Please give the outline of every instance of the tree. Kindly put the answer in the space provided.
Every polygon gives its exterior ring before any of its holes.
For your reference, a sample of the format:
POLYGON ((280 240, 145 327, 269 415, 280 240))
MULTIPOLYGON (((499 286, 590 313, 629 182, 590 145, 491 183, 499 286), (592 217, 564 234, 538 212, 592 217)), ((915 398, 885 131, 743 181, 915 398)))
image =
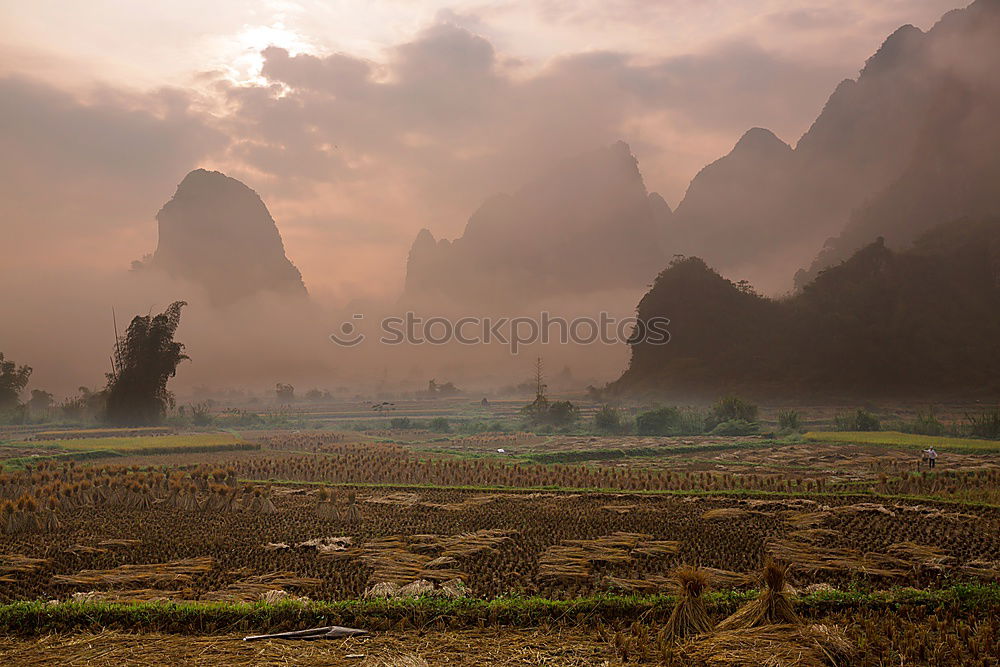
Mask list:
POLYGON ((106 414, 106 391, 94 392, 85 386, 78 387, 79 395, 65 400, 59 407, 64 418, 73 421, 83 421, 91 419, 96 419, 106 414))
POLYGON ((639 435, 673 435, 678 433, 681 427, 682 419, 679 409, 673 407, 663 407, 640 413, 636 419, 637 431, 639 435))
POLYGON ((179 301, 173 303, 161 314, 134 317, 124 335, 117 339, 113 359, 113 372, 109 374, 106 392, 106 415, 109 422, 129 426, 159 423, 173 404, 173 396, 166 388, 168 380, 175 376, 178 363, 189 358, 183 353, 184 345, 173 340, 180 319, 181 309, 187 302, 179 301))
POLYGON ((540 395, 530 404, 522 408, 521 412, 533 426, 543 425, 557 427, 569 426, 579 418, 579 410, 569 401, 555 401, 551 402, 544 396, 540 395))
POLYGON ((294 388, 292 385, 285 383, 277 383, 276 385, 275 392, 278 400, 282 402, 289 403, 294 401, 294 388))
POLYGON ((31 397, 28 403, 29 408, 33 414, 44 414, 51 408, 54 403, 54 398, 52 394, 43 390, 33 389, 31 392, 31 397))
POLYGON ((706 425, 709 430, 721 423, 729 421, 740 421, 748 423, 756 422, 758 413, 757 405, 736 396, 725 396, 717 401, 712 407, 707 417, 706 425))
POLYGON ((608 405, 604 405, 594 414, 594 426, 598 431, 606 433, 620 433, 623 429, 623 424, 620 412, 614 407, 608 405))
POLYGON ((0 410, 15 408, 20 405, 20 395, 26 386, 33 369, 25 364, 19 367, 13 361, 5 360, 4 354, 0 352, 0 410))

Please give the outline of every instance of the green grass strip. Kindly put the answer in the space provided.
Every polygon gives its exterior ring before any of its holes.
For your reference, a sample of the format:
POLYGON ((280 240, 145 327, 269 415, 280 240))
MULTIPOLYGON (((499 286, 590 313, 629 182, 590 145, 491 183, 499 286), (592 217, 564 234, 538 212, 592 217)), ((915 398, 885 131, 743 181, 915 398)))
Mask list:
POLYGON ((7 459, 2 461, 2 467, 6 470, 22 470, 28 465, 34 465, 43 461, 81 461, 120 457, 120 453, 110 450, 94 450, 92 451, 77 451, 46 455, 40 455, 26 456, 7 459))
MULTIPOLYGON (((491 625, 530 627, 549 622, 576 624, 638 619, 666 619, 675 599, 666 595, 618 595, 604 594, 566 600, 516 596, 486 600, 475 598, 446 599, 426 597, 417 598, 263 603, 183 602, 140 602, 134 603, 21 601, 0 605, 0 633, 25 636, 59 632, 97 631, 107 629, 188 634, 253 633, 276 632, 335 624, 377 630, 432 627, 453 629, 491 625)), ((996 585, 959 585, 937 590, 897 589, 879 592, 831 591, 805 595, 796 600, 797 608, 806 616, 861 609, 898 611, 908 606, 951 607, 966 610, 1000 610, 1000 588, 996 585)), ((724 591, 705 596, 710 610, 717 614, 728 614, 756 595, 756 591, 724 591)))
POLYGON ((126 453, 139 453, 153 449, 178 449, 188 451, 193 447, 228 445, 240 442, 239 438, 230 433, 194 433, 186 434, 151 436, 135 436, 57 439, 27 441, 15 444, 30 446, 51 447, 67 450, 111 450, 126 453))
POLYGON ((812 431, 804 434, 805 439, 815 442, 890 446, 912 449, 926 449, 933 446, 937 450, 964 453, 1000 453, 1000 441, 942 436, 933 436, 905 433, 894 431, 851 432, 829 431, 812 431))

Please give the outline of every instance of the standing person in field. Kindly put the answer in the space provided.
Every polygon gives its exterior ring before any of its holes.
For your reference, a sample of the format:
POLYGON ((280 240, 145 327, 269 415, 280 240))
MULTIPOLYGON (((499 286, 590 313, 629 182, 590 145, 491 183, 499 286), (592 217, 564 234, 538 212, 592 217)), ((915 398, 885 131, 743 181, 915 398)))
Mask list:
POLYGON ((937 451, 935 451, 933 447, 929 447, 924 450, 924 458, 927 459, 927 468, 933 468, 937 463, 937 451))

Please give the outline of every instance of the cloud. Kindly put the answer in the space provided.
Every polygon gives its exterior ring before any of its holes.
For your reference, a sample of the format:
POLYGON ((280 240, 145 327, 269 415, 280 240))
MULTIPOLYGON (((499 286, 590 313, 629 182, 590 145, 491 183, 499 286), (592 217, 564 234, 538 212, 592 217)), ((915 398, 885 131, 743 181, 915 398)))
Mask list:
POLYGON ((720 130, 732 132, 734 141, 745 128, 757 124, 799 129, 824 100, 837 76, 832 70, 777 57, 751 42, 723 42, 702 53, 638 63, 630 54, 606 51, 590 52, 555 58, 534 72, 502 64, 490 42, 462 27, 443 22, 426 29, 412 41, 395 47, 383 65, 342 54, 290 56, 284 49, 267 48, 263 72, 272 86, 227 86, 228 99, 239 107, 232 119, 235 128, 257 147, 238 146, 238 155, 256 169, 289 178, 323 180, 358 177, 365 171, 405 165, 421 177, 439 177, 452 183, 470 174, 492 175, 485 161, 506 169, 517 163, 562 157, 619 138, 630 117, 650 113, 671 113, 689 126, 710 134, 720 130), (333 161, 328 154, 334 145, 343 159, 333 161), (292 160, 282 158, 282 152, 297 156, 292 160))
POLYGON ((191 98, 182 91, 166 89, 138 96, 105 87, 89 91, 85 100, 41 82, 13 76, 0 79, 0 149, 7 158, 0 163, 0 195, 5 203, 5 245, 19 249, 9 260, 38 268, 49 258, 92 266, 121 260, 101 251, 101 247, 121 249, 131 245, 141 223, 146 223, 145 233, 155 232, 150 222, 159 204, 188 169, 202 157, 225 146, 227 139, 191 107, 191 98))
MULTIPOLYGON (((783 2, 769 2, 755 14, 742 4, 719 19, 718 33, 678 56, 616 48, 572 49, 538 60, 512 58, 504 48, 512 37, 491 24, 506 12, 536 11, 513 3, 439 11, 435 22, 377 55, 293 53, 274 46, 261 49, 261 83, 237 84, 222 77, 199 79, 199 93, 174 88, 134 94, 110 86, 72 93, 23 78, 0 79, 0 142, 20 160, 3 165, 5 184, 18 215, 14 239, 75 262, 74 255, 119 265, 155 248, 154 214, 186 172, 197 165, 219 169, 246 182, 263 196, 286 239, 286 246, 311 288, 349 300, 348 285, 363 284, 370 293, 390 298, 399 292, 407 249, 418 228, 429 227, 439 236, 456 237, 479 204, 497 192, 512 191, 561 159, 622 139, 633 147, 648 185, 676 205, 693 174, 728 151, 747 127, 766 126, 791 143, 806 129, 844 73, 842 64, 775 49, 783 40, 759 38, 758 33, 826 33, 817 26, 825 18, 843 28, 858 7, 839 9, 826 2, 806 11, 783 2), (47 230, 44 244, 34 230, 47 230)), ((628 0, 611 4, 557 0, 539 9, 551 23, 574 24, 603 15, 638 27, 695 20, 673 1, 653 8, 628 0)))
POLYGON ((489 195, 514 188, 554 161, 621 139, 634 144, 641 162, 648 158, 660 161, 645 175, 675 203, 689 180, 704 164, 727 151, 747 127, 765 125, 793 141, 814 116, 841 75, 831 67, 804 64, 769 52, 750 40, 719 42, 699 53, 645 60, 620 51, 593 51, 560 56, 533 67, 507 60, 484 36, 446 20, 424 29, 412 40, 391 48, 380 63, 338 52, 324 57, 272 48, 263 51, 265 85, 221 85, 234 112, 224 120, 235 140, 228 158, 268 180, 263 190, 278 198, 322 192, 329 183, 350 184, 351 194, 371 198, 366 224, 398 230, 402 249, 420 226, 431 226, 448 234, 458 233, 470 213, 489 195), (400 189, 408 198, 399 209, 392 206, 400 189), (673 145, 678 128, 686 132, 682 145, 673 145))

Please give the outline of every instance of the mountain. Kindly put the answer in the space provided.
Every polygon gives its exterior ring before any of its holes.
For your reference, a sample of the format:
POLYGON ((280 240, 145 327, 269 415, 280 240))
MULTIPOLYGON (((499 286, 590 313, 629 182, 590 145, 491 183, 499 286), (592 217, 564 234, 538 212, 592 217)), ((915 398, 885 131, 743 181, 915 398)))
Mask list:
POLYGON ((906 149, 898 152, 902 163, 887 183, 854 211, 844 231, 828 241, 809 269, 796 276, 799 283, 805 283, 820 270, 844 258, 871 237, 881 234, 893 246, 904 247, 937 222, 964 216, 981 217, 1000 213, 1000 82, 995 65, 1000 62, 1000 0, 980 0, 966 9, 948 13, 932 30, 916 39, 910 59, 891 64, 893 77, 910 82, 911 94, 907 100, 886 100, 884 104, 919 109, 906 129, 906 149))
POLYGON ((307 297, 300 273, 287 257, 277 226, 259 195, 244 184, 219 172, 196 168, 183 179, 172 198, 157 213, 159 239, 155 254, 143 265, 203 286, 215 304, 228 304, 261 292, 274 292, 297 297, 307 297))
POLYGON ((673 255, 699 256, 727 275, 746 280, 771 295, 792 288, 794 267, 808 266, 794 277, 799 288, 876 237, 882 237, 891 248, 905 248, 934 224, 966 217, 981 218, 1000 214, 1000 76, 1000 0, 978 0, 966 8, 949 12, 927 32, 906 24, 891 34, 854 78, 838 84, 815 121, 793 147, 765 128, 752 128, 743 135, 728 154, 701 169, 673 213, 656 193, 647 193, 635 159, 624 142, 567 161, 513 195, 499 195, 485 202, 470 219, 462 238, 439 241, 423 229, 410 248, 404 300, 437 300, 486 307, 509 302, 642 285, 673 255))
POLYGON ((404 301, 410 303, 442 303, 458 306, 510 306, 568 294, 579 294, 624 287, 641 287, 650 281, 666 260, 661 240, 671 218, 671 210, 659 194, 647 192, 635 158, 626 143, 621 142, 563 162, 513 194, 499 194, 485 201, 469 219, 462 236, 454 240, 436 240, 429 230, 421 230, 412 244, 408 258, 404 301))
POLYGON ((1000 80, 994 67, 1000 60, 1000 0, 979 0, 965 9, 949 12, 927 33, 907 24, 894 32, 865 64, 857 79, 846 79, 835 89, 818 118, 792 149, 766 130, 755 128, 744 135, 730 154, 703 169, 691 183, 675 214, 673 251, 702 257, 713 265, 775 292, 791 286, 784 265, 806 261, 825 245, 809 270, 799 273, 798 286, 807 283, 824 267, 838 262, 878 235, 893 247, 904 247, 930 226, 953 218, 1000 214, 1000 189, 995 186, 1000 168, 1000 80))
POLYGON ((933 227, 902 252, 890 249, 881 237, 853 254, 849 259, 822 272, 797 294, 776 301, 756 294, 744 284, 732 283, 695 256, 676 260, 660 274, 639 304, 637 316, 642 324, 656 317, 670 319, 670 341, 664 346, 633 340, 628 370, 608 388, 613 392, 669 394, 678 397, 713 397, 733 391, 757 397, 820 396, 917 396, 969 390, 987 394, 1000 393, 1000 219, 965 219, 933 227))
POLYGON ((677 208, 668 242, 677 252, 710 254, 714 261, 728 267, 741 263, 749 254, 754 262, 759 261, 764 248, 774 242, 760 236, 772 232, 776 221, 786 214, 784 208, 790 193, 789 185, 795 169, 794 150, 770 131, 762 128, 753 128, 745 133, 729 154, 703 168, 690 183, 684 198, 677 208))

